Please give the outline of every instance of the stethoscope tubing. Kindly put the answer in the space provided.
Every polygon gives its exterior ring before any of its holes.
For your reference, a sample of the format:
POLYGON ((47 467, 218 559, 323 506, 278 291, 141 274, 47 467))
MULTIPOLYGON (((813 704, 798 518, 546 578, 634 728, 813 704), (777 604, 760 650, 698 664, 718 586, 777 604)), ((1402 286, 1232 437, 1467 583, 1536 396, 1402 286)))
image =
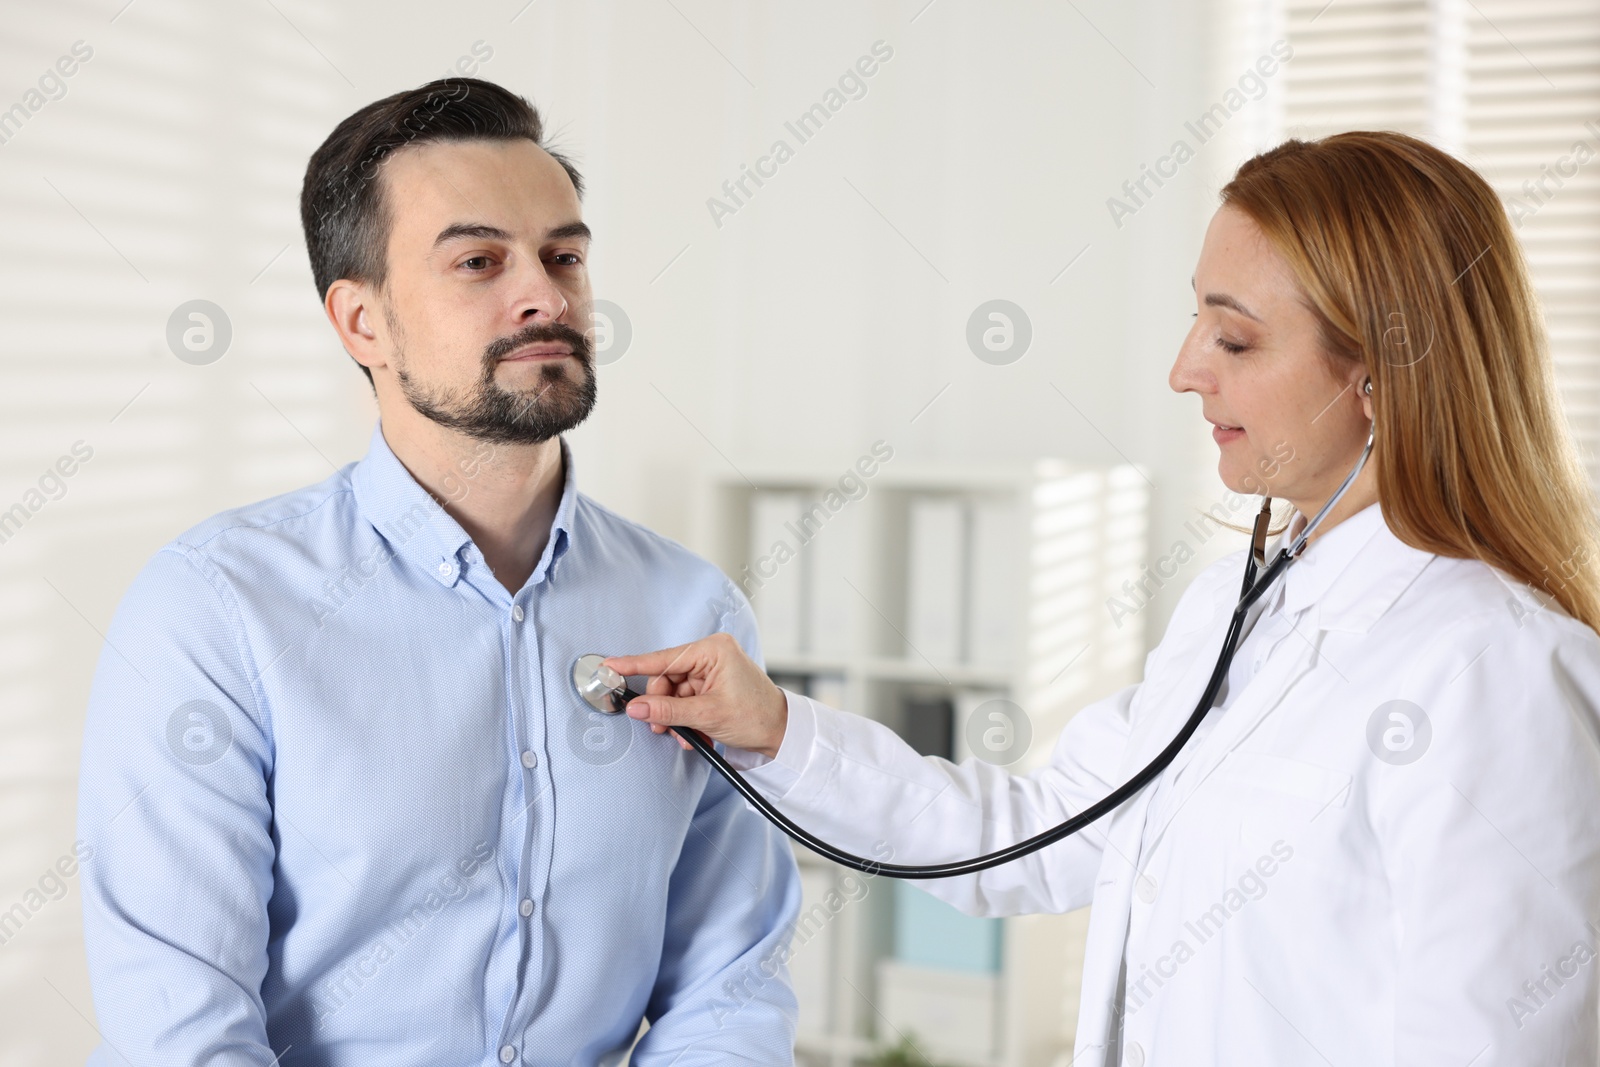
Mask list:
MULTIPOLYGON (((1255 572, 1254 559, 1247 560, 1246 593, 1234 610, 1221 653, 1199 703, 1182 728, 1156 757, 1127 781, 1087 809, 1048 830, 1000 850, 965 860, 925 865, 896 864, 866 858, 845 851, 813 835, 784 815, 695 730, 673 730, 688 743, 753 807, 797 842, 829 860, 862 873, 909 880, 941 878, 972 874, 1020 859, 1086 828, 1133 796, 1166 768, 1186 744, 1212 706, 1236 650, 1248 609, 1295 558, 1284 548, 1253 587, 1248 585, 1255 572)), ((626 688, 616 696, 619 707, 641 695, 626 688)))
MULTIPOLYGON (((1235 655, 1248 612, 1304 550, 1311 533, 1353 483, 1373 449, 1373 434, 1371 430, 1362 454, 1341 485, 1287 548, 1282 548, 1257 580, 1258 563, 1264 563, 1264 542, 1272 498, 1265 497, 1254 528, 1239 599, 1232 613, 1222 648, 1205 689, 1193 712, 1165 748, 1128 780, 1082 812, 1037 835, 994 852, 964 860, 924 865, 895 864, 861 857, 838 848, 808 832, 783 814, 693 728, 672 731, 689 744, 755 809, 799 843, 835 863, 868 874, 910 880, 952 877, 977 873, 1022 858, 1085 829, 1133 796, 1170 765, 1210 711, 1235 655)), ((619 711, 640 694, 625 686, 612 694, 615 708, 619 711)))

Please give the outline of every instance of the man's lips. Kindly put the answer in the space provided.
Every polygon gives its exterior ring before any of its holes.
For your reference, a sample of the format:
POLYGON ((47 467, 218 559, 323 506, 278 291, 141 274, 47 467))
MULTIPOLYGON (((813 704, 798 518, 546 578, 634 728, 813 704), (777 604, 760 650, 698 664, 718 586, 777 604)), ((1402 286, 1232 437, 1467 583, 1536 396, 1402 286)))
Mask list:
POLYGON ((561 358, 571 356, 573 352, 569 346, 558 343, 541 343, 522 348, 505 357, 501 361, 530 361, 561 358))

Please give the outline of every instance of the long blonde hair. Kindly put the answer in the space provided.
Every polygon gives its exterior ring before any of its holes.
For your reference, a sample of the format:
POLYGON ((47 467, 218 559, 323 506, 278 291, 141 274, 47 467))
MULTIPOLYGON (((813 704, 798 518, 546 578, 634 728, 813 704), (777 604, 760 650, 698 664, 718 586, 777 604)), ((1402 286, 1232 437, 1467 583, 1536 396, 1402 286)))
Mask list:
POLYGON ((1373 381, 1376 480, 1383 518, 1397 536, 1412 547, 1446 556, 1482 560, 1528 586, 1592 628, 1600 631, 1600 542, 1593 495, 1561 410, 1536 296, 1504 208, 1489 184, 1469 166, 1423 141, 1395 132, 1347 132, 1314 141, 1289 140, 1245 162, 1221 193, 1223 204, 1246 213, 1285 257, 1321 327, 1324 353, 1331 367, 1361 362, 1373 381))

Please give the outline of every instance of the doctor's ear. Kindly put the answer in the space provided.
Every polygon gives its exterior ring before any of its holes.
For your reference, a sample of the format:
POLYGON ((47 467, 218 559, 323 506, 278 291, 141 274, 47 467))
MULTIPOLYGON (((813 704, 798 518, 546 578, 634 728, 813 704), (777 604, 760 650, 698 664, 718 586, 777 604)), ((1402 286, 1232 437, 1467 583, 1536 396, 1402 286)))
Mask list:
POLYGON ((1372 379, 1369 375, 1365 379, 1360 391, 1364 415, 1370 421, 1374 418, 1372 397, 1374 392, 1374 384, 1372 379))

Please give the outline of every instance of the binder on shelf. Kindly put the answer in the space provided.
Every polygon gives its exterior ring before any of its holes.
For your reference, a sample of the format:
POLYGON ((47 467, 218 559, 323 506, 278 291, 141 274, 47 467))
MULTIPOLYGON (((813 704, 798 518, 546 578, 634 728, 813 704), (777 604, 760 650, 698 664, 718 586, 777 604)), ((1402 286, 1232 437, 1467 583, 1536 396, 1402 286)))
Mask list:
POLYGON ((921 755, 950 759, 952 755, 951 742, 953 730, 954 706, 949 698, 941 695, 925 695, 912 691, 904 694, 901 701, 901 711, 899 732, 904 740, 921 755))
POLYGON ((749 569, 754 578, 749 596, 760 624, 762 647, 766 658, 797 656, 804 652, 804 555, 792 530, 804 505, 804 496, 798 492, 762 490, 753 494, 750 505, 749 569))
POLYGON ((924 496, 911 498, 908 511, 908 559, 906 637, 910 645, 905 654, 935 663, 959 661, 964 658, 967 515, 965 502, 957 496, 924 496))
POLYGON ((1006 697, 1006 693, 988 689, 957 689, 953 696, 954 713, 952 717, 951 760, 958 764, 975 755, 973 744, 975 737, 981 745, 986 737, 994 740, 994 735, 987 734, 991 730, 1005 730, 1007 723, 992 720, 982 715, 980 709, 990 701, 1006 697))
POLYGON ((1023 542, 1017 526, 1024 520, 1018 507, 1011 501, 979 498, 971 502, 969 561, 970 582, 967 621, 967 659, 982 665, 1017 663, 1024 659, 1022 616, 1024 609, 1018 593, 1023 587, 1026 560, 1018 552, 1023 542))
POLYGON ((847 581, 852 575, 860 546, 861 528, 858 513, 847 510, 830 519, 825 527, 815 530, 801 550, 806 556, 807 594, 805 647, 808 654, 823 659, 842 661, 852 655, 856 638, 853 621, 858 596, 847 581))

